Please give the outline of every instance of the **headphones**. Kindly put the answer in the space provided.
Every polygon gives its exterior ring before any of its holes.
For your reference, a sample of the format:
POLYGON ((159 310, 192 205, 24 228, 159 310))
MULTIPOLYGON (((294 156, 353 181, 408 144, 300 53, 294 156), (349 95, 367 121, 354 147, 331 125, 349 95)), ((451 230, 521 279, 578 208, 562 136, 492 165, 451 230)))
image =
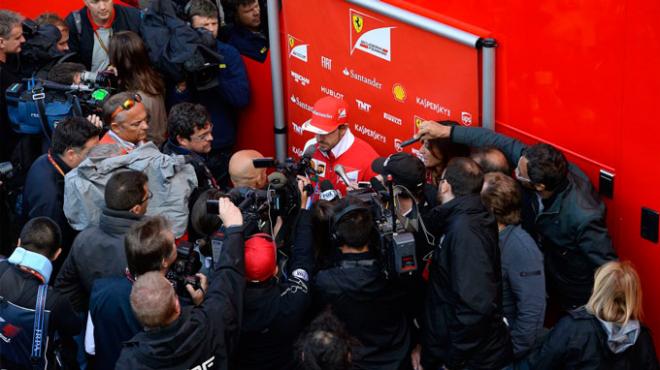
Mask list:
POLYGON ((350 213, 355 212, 369 212, 370 210, 364 206, 351 204, 349 205, 341 211, 333 215, 329 220, 330 221, 329 228, 330 240, 338 244, 343 244, 343 239, 339 233, 338 234, 337 226, 341 221, 341 219, 350 213))

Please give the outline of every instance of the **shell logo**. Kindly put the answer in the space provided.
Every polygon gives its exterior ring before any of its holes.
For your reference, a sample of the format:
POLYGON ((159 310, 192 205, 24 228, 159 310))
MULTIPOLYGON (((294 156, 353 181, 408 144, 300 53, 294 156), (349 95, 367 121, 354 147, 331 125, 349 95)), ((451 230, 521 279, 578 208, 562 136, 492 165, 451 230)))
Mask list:
POLYGON ((406 101, 407 95, 405 88, 401 85, 401 84, 397 83, 393 85, 392 92, 395 100, 402 103, 406 101))

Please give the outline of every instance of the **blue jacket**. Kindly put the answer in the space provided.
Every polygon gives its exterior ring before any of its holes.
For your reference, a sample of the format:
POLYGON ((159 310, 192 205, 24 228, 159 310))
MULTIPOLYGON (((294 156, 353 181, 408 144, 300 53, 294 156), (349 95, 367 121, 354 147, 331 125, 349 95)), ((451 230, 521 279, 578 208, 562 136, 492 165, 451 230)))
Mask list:
POLYGON ((95 368, 102 370, 110 370, 114 369, 122 348, 122 343, 129 340, 138 332, 142 331, 142 327, 134 316, 130 303, 130 295, 133 283, 125 276, 96 279, 93 285, 90 300, 89 311, 94 327, 95 357, 95 368))
MULTIPOLYGON (((41 216, 48 217, 55 221, 61 229, 63 241, 62 245, 64 253, 54 265, 55 269, 54 274, 56 273, 68 253, 70 247, 76 234, 69 224, 63 210, 64 192, 64 178, 55 167, 48 159, 48 154, 44 154, 35 160, 28 172, 23 193, 23 217, 25 221, 41 216)), ((66 175, 71 169, 56 155, 51 156, 55 162, 66 175)))
POLYGON ((244 27, 236 25, 234 25, 227 28, 226 32, 227 38, 227 43, 235 47, 242 55, 262 63, 265 61, 268 55, 269 43, 266 37, 262 34, 253 32, 244 27))
POLYGON ((238 51, 233 46, 217 41, 217 52, 224 57, 223 65, 218 74, 218 86, 206 91, 196 91, 190 86, 184 91, 180 93, 171 89, 168 100, 172 105, 182 102, 192 102, 204 105, 209 112, 213 126, 213 141, 212 145, 214 149, 220 149, 231 148, 235 143, 237 127, 238 110, 247 106, 250 98, 249 84, 245 67, 238 51))

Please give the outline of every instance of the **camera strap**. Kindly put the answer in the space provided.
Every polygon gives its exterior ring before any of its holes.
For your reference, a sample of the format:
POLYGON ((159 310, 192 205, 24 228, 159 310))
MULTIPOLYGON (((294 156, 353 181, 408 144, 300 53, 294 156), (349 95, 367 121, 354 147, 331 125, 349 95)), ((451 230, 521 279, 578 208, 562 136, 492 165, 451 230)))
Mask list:
POLYGON ((52 135, 52 131, 49 125, 45 112, 46 109, 44 104, 45 94, 42 87, 38 89, 33 89, 32 91, 33 93, 32 98, 35 103, 37 110, 43 133, 50 144, 50 142, 52 135))

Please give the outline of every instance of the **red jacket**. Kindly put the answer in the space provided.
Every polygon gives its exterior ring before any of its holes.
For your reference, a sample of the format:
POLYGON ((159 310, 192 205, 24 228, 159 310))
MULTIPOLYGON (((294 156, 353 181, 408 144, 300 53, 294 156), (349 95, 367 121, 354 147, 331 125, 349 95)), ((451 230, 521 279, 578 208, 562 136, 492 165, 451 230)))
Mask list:
MULTIPOLYGON (((373 177, 377 175, 371 168, 371 162, 379 156, 375 150, 365 141, 356 137, 348 129, 344 136, 334 148, 327 153, 317 150, 312 157, 313 163, 315 168, 318 173, 318 180, 312 183, 315 185, 315 193, 319 193, 319 189, 317 185, 326 179, 330 180, 336 189, 346 195, 346 186, 333 169, 338 163, 343 166, 348 178, 352 182, 368 181, 373 177)), ((318 146, 315 139, 311 139, 306 143, 305 147, 312 145, 318 146)))

